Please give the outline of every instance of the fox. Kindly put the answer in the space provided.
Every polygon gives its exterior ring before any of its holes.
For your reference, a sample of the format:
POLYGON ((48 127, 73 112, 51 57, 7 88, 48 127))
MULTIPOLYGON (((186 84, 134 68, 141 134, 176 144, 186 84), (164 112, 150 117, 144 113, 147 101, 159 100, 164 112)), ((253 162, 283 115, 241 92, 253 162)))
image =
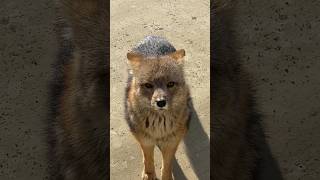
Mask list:
POLYGON ((49 174, 51 180, 102 180, 108 178, 108 174, 109 140, 108 135, 109 131, 108 127, 109 107, 109 63, 108 42, 109 15, 107 1, 103 0, 60 0, 56 2, 56 15, 55 30, 57 34, 58 50, 58 54, 55 62, 53 66, 53 77, 49 87, 50 91, 49 106, 49 114, 47 131, 49 174))
POLYGON ((150 35, 146 37, 127 53, 127 58, 129 67, 127 84, 125 98, 125 110, 126 118, 130 131, 137 141, 142 151, 144 167, 142 173, 142 180, 152 180, 157 179, 154 163, 154 149, 156 145, 161 151, 162 157, 161 180, 172 180, 172 165, 175 154, 179 144, 187 132, 191 112, 188 104, 190 103, 190 92, 184 76, 183 66, 185 53, 185 49, 176 50, 168 40, 163 37, 150 35))
POLYGON ((281 180, 282 176, 278 168, 277 164, 269 150, 266 140, 265 129, 263 119, 263 115, 259 110, 258 103, 256 99, 256 90, 254 84, 254 79, 245 67, 241 61, 237 50, 238 42, 234 32, 234 24, 237 18, 234 14, 237 3, 235 0, 216 0, 211 5, 211 19, 213 23, 211 23, 211 58, 211 93, 212 97, 211 102, 211 121, 210 125, 211 141, 211 161, 211 171, 210 175, 212 180, 251 180, 266 179, 281 180))
POLYGON ((212 100, 211 104, 212 108, 211 127, 212 142, 211 149, 211 179, 216 180, 254 180, 254 172, 259 159, 259 155, 258 148, 262 134, 257 133, 261 125, 260 118, 255 106, 254 93, 251 82, 251 77, 244 69, 239 59, 237 52, 233 49, 234 41, 231 30, 232 26, 231 11, 233 5, 231 1, 221 0, 213 3, 211 14, 212 21, 211 28, 213 36, 212 59, 211 67, 212 77, 212 100))

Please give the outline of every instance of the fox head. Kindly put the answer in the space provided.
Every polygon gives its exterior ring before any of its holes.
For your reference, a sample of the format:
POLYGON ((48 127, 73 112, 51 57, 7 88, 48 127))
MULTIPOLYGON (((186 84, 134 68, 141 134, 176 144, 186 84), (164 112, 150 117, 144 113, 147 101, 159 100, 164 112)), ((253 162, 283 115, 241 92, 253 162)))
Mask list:
POLYGON ((129 52, 127 55, 128 61, 131 66, 132 83, 131 88, 135 88, 133 90, 135 98, 134 102, 138 107, 143 108, 149 108, 159 112, 164 112, 168 110, 172 110, 182 108, 186 103, 188 95, 188 88, 185 82, 184 74, 183 69, 183 58, 185 55, 185 50, 179 50, 170 54, 156 57, 145 57, 141 54, 134 52, 129 52))

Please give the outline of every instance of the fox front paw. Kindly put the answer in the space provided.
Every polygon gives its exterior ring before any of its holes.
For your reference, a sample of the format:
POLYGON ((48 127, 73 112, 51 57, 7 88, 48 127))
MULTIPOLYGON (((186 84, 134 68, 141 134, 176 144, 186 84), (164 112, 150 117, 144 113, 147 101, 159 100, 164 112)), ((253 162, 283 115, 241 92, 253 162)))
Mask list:
POLYGON ((151 173, 143 172, 142 175, 142 180, 158 180, 156 176, 155 172, 151 173))

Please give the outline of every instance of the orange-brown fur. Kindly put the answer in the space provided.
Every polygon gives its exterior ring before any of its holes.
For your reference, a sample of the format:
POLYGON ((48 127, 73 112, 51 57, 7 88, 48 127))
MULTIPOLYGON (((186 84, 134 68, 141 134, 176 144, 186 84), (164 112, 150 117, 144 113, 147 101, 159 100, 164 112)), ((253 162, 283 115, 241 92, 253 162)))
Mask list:
POLYGON ((94 180, 107 179, 108 175, 108 156, 109 146, 107 142, 109 129, 107 127, 109 111, 109 95, 108 91, 109 87, 108 76, 109 76, 108 49, 108 37, 109 19, 107 2, 103 0, 59 0, 57 3, 57 18, 56 27, 59 45, 59 54, 54 69, 54 78, 51 84, 50 112, 48 128, 49 155, 50 171, 50 179, 69 180, 85 180, 90 179, 94 180))
POLYGON ((156 57, 145 57, 141 55, 133 53, 128 54, 129 63, 132 68, 132 78, 129 82, 127 92, 127 119, 132 133, 140 145, 144 159, 144 169, 142 173, 142 178, 147 180, 156 179, 153 155, 154 147, 157 146, 161 149, 163 159, 162 163, 161 180, 172 180, 172 162, 179 143, 184 136, 187 130, 187 122, 189 119, 190 111, 187 105, 189 98, 189 91, 187 86, 184 81, 182 66, 182 59, 185 51, 181 50, 170 54, 156 57), (164 94, 165 94, 168 105, 167 109, 161 110, 154 108, 154 99, 164 94), (176 85, 170 89, 162 86, 155 86, 150 92, 143 86, 146 82, 155 84, 160 83, 167 83, 170 81, 175 81, 176 85))

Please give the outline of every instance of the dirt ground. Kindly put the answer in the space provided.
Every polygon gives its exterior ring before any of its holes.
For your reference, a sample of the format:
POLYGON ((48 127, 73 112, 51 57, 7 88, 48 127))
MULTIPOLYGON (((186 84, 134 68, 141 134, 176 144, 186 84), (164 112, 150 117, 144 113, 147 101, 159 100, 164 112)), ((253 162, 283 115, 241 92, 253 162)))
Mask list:
MULTIPOLYGON (((285 180, 317 180, 320 176, 320 125, 319 121, 320 91, 319 31, 320 27, 319 1, 278 0, 260 1, 243 0, 238 7, 236 32, 242 44, 239 48, 242 59, 256 80, 259 105, 264 115, 270 148, 278 162, 285 180)), ((125 54, 134 44, 148 34, 164 35, 178 48, 184 48, 187 54, 186 63, 186 74, 191 87, 196 114, 190 131, 185 141, 180 146, 175 167, 175 173, 178 179, 208 179, 209 157, 208 137, 209 125, 209 46, 209 2, 192 0, 167 0, 159 2, 154 0, 130 0, 126 1, 112 0, 111 5, 111 123, 111 179, 139 179, 142 166, 142 160, 137 143, 129 133, 123 117, 123 96, 127 73, 125 54)), ((47 109, 47 85, 51 74, 50 64, 55 60, 56 44, 52 23, 54 17, 52 0, 35 0, 31 1, 21 0, 1 0, 0 6, 0 65, 0 180, 47 179, 47 164, 45 158, 46 145, 44 128, 47 109)), ((160 155, 158 151, 157 156, 157 168, 159 176, 160 155)))
POLYGON ((238 8, 237 36, 242 43, 241 48, 239 50, 242 59, 246 64, 249 71, 253 74, 256 81, 258 97, 260 108, 265 117, 265 121, 267 133, 271 150, 278 162, 285 180, 316 180, 320 178, 320 135, 319 131, 320 127, 319 115, 320 97, 320 55, 319 46, 320 38, 319 34, 320 26, 320 1, 309 1, 289 0, 283 1, 273 0, 265 1, 261 0, 257 1, 246 0, 241 2, 238 8))
MULTIPOLYGON (((190 84, 194 107, 197 113, 192 119, 190 131, 183 144, 181 143, 176 156, 178 162, 175 167, 177 179, 187 178, 188 179, 209 179, 210 158, 209 135, 210 106, 209 101, 210 96, 209 69, 210 64, 209 15, 209 0, 203 1, 199 4, 197 0, 155 1, 144 0, 138 1, 122 1, 116 0, 111 2, 111 77, 111 140, 110 157, 111 179, 141 179, 141 173, 143 166, 141 153, 138 144, 128 130, 128 127, 124 119, 124 89, 127 79, 127 66, 126 53, 139 41, 148 35, 159 35, 165 37, 178 49, 185 49, 186 53, 185 70, 188 83, 190 84)), ((155 156, 157 175, 160 175, 161 159, 161 154, 157 150, 155 156)))
POLYGON ((47 104, 47 83, 50 78, 51 69, 50 64, 54 61, 55 57, 56 44, 52 26, 52 21, 54 17, 53 10, 53 4, 51 0, 44 1, 40 0, 27 1, 23 0, 1 0, 0 5, 0 100, 0 180, 6 180, 47 179, 47 165, 45 157, 46 142, 44 129, 46 120, 47 104))

